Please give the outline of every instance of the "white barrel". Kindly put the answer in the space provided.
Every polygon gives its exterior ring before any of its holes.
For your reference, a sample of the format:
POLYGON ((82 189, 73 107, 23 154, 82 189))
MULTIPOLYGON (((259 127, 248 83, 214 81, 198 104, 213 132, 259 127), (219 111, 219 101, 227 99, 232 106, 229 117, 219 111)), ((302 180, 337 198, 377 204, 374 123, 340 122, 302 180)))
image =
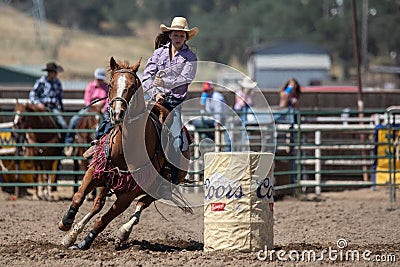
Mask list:
POLYGON ((224 250, 248 252, 254 252, 262 250, 266 247, 273 249, 273 187, 271 175, 274 155, 270 153, 242 152, 215 152, 205 154, 204 188, 205 192, 204 219, 204 251, 224 250))

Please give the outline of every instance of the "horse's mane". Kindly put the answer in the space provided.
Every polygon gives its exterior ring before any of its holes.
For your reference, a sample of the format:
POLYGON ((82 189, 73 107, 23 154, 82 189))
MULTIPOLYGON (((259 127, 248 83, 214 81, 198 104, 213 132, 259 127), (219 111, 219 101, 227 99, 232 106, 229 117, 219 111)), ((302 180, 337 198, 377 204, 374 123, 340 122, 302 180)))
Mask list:
MULTIPOLYGON (((136 72, 140 64, 141 60, 141 57, 138 62, 135 65, 131 66, 128 60, 116 60, 116 61, 118 65, 118 69, 129 69, 135 72, 136 72)), ((108 69, 108 72, 111 74, 113 74, 113 71, 110 66, 108 69)))

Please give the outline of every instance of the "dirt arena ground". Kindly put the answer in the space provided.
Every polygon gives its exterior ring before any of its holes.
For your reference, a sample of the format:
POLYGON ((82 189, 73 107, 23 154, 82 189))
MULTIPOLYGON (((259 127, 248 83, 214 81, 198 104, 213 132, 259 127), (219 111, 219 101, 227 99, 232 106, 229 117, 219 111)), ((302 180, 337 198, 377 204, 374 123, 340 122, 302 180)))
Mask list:
MULTIPOLYGON (((127 245, 123 247, 116 246, 116 231, 129 217, 128 213, 122 215, 110 224, 106 230, 98 236, 90 250, 86 251, 69 250, 60 245, 60 241, 65 233, 58 230, 57 223, 69 205, 69 200, 71 188, 60 188, 56 193, 59 200, 51 202, 33 201, 28 197, 10 201, 10 195, 0 191, 0 266, 218 266, 280 266, 284 265, 319 266, 323 263, 332 265, 349 266, 398 266, 400 259, 400 202, 394 204, 394 210, 389 210, 390 206, 388 192, 384 190, 373 191, 369 189, 365 189, 335 193, 324 193, 317 200, 311 194, 301 200, 289 197, 275 202, 274 219, 274 235, 275 251, 282 250, 287 253, 281 257, 288 259, 289 250, 315 250, 318 259, 323 254, 323 259, 318 262, 301 260, 295 261, 281 261, 274 253, 274 259, 262 259, 263 254, 251 253, 219 252, 207 253, 203 251, 203 219, 202 208, 196 208, 194 215, 184 214, 177 208, 158 203, 157 207, 168 220, 164 220, 153 205, 143 212, 140 223, 134 230, 127 245), (369 250, 371 254, 365 254, 371 261, 364 260, 360 255, 360 262, 343 256, 349 250, 357 250, 360 254, 369 250), (338 239, 346 239, 348 246, 339 250, 337 246, 338 239), (330 258, 326 251, 336 248, 337 253, 332 253, 330 258), (387 262, 376 262, 380 259, 387 262)), ((76 219, 81 219, 84 211, 88 210, 90 204, 86 203, 81 209, 76 219)), ((84 237, 82 232, 80 240, 84 237)))

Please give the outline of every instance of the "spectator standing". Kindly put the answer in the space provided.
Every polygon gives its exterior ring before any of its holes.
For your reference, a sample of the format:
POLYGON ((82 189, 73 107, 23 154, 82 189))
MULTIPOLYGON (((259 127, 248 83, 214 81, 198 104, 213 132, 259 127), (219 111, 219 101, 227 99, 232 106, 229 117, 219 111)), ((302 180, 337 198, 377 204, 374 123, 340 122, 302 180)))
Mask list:
POLYGON ((280 100, 279 107, 282 109, 287 109, 288 116, 282 116, 285 114, 277 114, 275 117, 275 121, 280 122, 288 122, 293 124, 295 121, 294 115, 294 111, 298 109, 299 105, 299 101, 301 93, 301 87, 297 80, 295 78, 291 78, 282 86, 280 92, 279 91, 280 96, 280 100))
POLYGON ((226 117, 226 103, 224 98, 222 94, 218 92, 214 91, 214 87, 213 83, 208 81, 203 83, 202 86, 203 93, 200 101, 204 108, 201 113, 206 113, 206 116, 203 116, 199 119, 197 119, 192 122, 196 129, 202 130, 207 130, 204 134, 210 139, 215 140, 214 131, 208 131, 214 129, 218 125, 220 126, 225 125, 226 117))
POLYGON ((301 87, 297 80, 295 78, 291 78, 281 87, 280 94, 280 100, 279 107, 284 108, 289 108, 296 109, 299 105, 299 100, 301 92, 301 87))
POLYGON ((247 115, 249 108, 253 106, 254 104, 253 94, 253 90, 257 85, 257 83, 252 81, 247 78, 245 78, 237 83, 242 87, 240 89, 236 91, 234 108, 236 112, 238 112, 241 117, 243 123, 247 123, 247 115))

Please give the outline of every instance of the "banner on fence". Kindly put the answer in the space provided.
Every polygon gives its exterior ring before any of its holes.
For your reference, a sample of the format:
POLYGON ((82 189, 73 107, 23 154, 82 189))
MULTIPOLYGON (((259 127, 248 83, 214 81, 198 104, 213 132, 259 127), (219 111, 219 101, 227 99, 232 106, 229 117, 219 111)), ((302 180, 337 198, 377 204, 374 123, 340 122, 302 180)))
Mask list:
POLYGON ((376 136, 376 141, 380 144, 376 146, 376 150, 377 158, 375 166, 376 171, 375 175, 376 183, 388 183, 390 178, 390 173, 395 171, 396 183, 400 185, 400 162, 399 158, 400 142, 400 136, 398 132, 399 131, 391 130, 390 137, 391 137, 390 144, 390 151, 389 148, 389 142, 388 137, 389 131, 386 126, 381 125, 377 127, 376 136), (394 155, 394 159, 389 159, 388 154, 394 155), (391 162, 388 161, 391 160, 391 162))

